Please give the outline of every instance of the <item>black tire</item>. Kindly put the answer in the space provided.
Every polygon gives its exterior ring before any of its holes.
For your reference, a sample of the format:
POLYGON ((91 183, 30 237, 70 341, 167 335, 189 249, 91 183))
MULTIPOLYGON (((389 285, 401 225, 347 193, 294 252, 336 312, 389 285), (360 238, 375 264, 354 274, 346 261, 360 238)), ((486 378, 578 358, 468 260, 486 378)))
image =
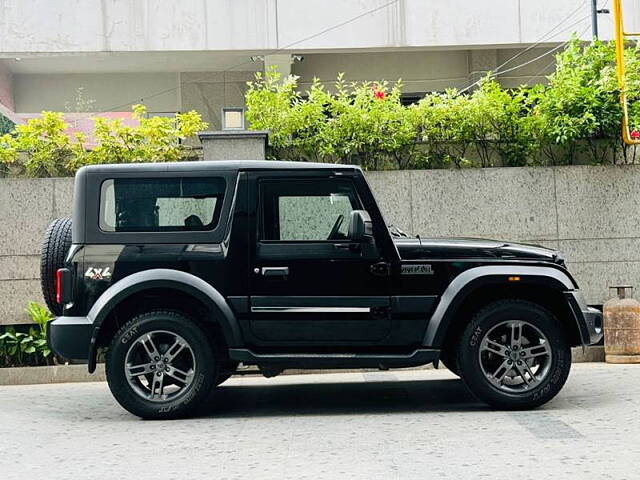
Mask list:
POLYGON ((440 358, 440 360, 445 367, 454 374, 460 377, 461 375, 459 366, 457 362, 457 357, 455 347, 451 346, 442 351, 440 358))
POLYGON ((40 277, 43 296, 49 310, 56 316, 62 315, 62 305, 58 304, 56 300, 56 273, 58 269, 64 267, 64 261, 72 243, 71 232, 72 221, 70 217, 65 217, 54 220, 48 227, 44 235, 41 252, 40 277))
MULTIPOLYGON (((186 315, 173 311, 158 310, 141 314, 132 319, 119 330, 112 339, 106 358, 106 371, 107 381, 112 393, 121 406, 133 414, 145 419, 170 419, 186 417, 195 414, 206 401, 215 385, 219 367, 214 342, 210 342, 204 332, 186 315), (135 391, 124 372, 127 354, 134 344, 146 334, 158 331, 168 332, 179 336, 187 342, 192 353, 195 364, 190 384, 175 398, 151 401, 135 391)), ((169 347, 163 352, 163 345, 157 347, 161 355, 165 355, 169 347)))
MULTIPOLYGON (((458 348, 458 362, 463 380, 473 394, 481 400, 498 409, 513 410, 534 408, 544 404, 553 398, 561 389, 567 380, 571 366, 571 353, 570 348, 557 320, 550 311, 534 303, 521 300, 501 300, 490 304, 477 313, 462 334, 458 348), (544 375, 537 381, 521 391, 514 392, 506 391, 492 383, 482 369, 480 357, 481 342, 494 328, 498 328, 506 322, 514 320, 523 321, 541 332, 548 340, 548 346, 551 353, 544 375)), ((498 357, 498 362, 502 361, 509 362, 509 356, 498 357)), ((517 370, 510 370, 516 374, 517 370)))

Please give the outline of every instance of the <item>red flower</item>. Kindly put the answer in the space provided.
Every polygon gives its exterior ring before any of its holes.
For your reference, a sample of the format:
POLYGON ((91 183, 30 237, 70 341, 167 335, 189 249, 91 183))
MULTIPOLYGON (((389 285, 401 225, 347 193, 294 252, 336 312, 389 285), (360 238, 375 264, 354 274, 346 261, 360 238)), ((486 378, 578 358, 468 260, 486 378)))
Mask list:
POLYGON ((375 90, 374 93, 374 98, 379 99, 381 100, 385 98, 385 92, 381 90, 375 90))
POLYGON ((638 140, 636 139, 640 139, 640 131, 633 129, 635 130, 631 130, 630 135, 631 139, 638 140))

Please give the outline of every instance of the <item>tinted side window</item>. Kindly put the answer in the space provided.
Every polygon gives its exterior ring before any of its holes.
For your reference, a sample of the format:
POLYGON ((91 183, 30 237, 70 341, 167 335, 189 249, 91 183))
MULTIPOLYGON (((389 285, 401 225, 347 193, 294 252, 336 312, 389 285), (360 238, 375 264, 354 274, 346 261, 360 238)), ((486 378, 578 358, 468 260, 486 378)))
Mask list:
POLYGON ((212 230, 218 224, 226 183, 224 178, 174 178, 170 179, 156 178, 117 178, 104 181, 101 186, 100 209, 100 229, 109 232, 159 232, 212 230))
POLYGON ((351 212, 359 207, 360 203, 352 182, 348 180, 304 180, 293 179, 289 180, 261 181, 262 227, 261 240, 300 241, 318 241, 347 239, 347 231, 351 212))

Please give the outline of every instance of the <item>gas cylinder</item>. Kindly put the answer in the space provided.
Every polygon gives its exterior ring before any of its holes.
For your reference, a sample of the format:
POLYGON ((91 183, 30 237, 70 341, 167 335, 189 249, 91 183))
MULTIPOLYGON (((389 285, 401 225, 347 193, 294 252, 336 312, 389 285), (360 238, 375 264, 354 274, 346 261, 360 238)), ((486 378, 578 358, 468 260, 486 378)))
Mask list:
POLYGON ((616 289, 618 295, 604 303, 604 331, 605 359, 607 363, 640 363, 640 303, 631 297, 632 286, 624 285, 611 287, 616 289))

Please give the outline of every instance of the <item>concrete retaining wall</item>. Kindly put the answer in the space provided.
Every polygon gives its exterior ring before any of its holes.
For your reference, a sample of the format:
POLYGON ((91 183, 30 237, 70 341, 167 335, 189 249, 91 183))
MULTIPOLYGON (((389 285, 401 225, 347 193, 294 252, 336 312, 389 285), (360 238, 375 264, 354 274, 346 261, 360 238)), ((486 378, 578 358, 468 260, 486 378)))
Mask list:
MULTIPOLYGON (((640 166, 606 167, 575 166, 550 168, 504 168, 490 169, 370 172, 366 174, 389 223, 422 236, 471 236, 530 242, 561 249, 566 255, 569 267, 585 292, 589 303, 601 304, 609 297, 608 286, 619 282, 640 286, 640 223, 636 212, 640 203, 640 166)), ((39 251, 43 231, 52 219, 71 213, 73 179, 0 179, 0 325, 29 322, 23 311, 28 300, 42 301, 39 283, 39 251)))
POLYGON ((43 303, 39 280, 40 250, 44 231, 53 219, 70 214, 72 205, 73 179, 63 178, 59 179, 0 179, 0 324, 28 323, 29 321, 24 309, 29 301, 37 301, 43 303))
POLYGON ((469 236, 531 242, 559 249, 565 254, 569 268, 586 294, 587 302, 601 305, 609 296, 608 286, 625 282, 640 287, 640 224, 638 210, 640 203, 640 166, 572 166, 549 168, 514 168, 389 172, 371 172, 366 175, 388 221, 422 236, 469 236))

